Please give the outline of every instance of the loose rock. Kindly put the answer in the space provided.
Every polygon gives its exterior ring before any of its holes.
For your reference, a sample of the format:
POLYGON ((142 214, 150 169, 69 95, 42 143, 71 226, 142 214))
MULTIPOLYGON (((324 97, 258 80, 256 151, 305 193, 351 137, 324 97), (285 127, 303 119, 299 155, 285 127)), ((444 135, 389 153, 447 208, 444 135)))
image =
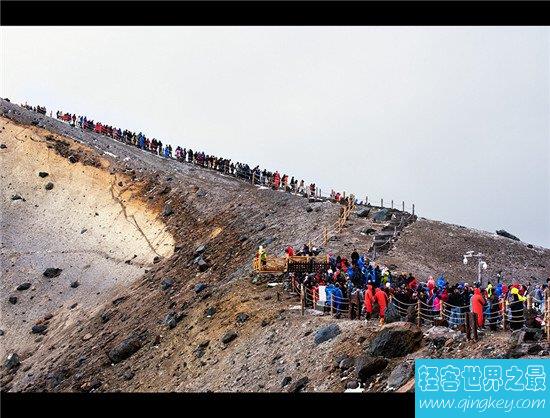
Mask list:
POLYGON ((358 378, 361 382, 365 382, 368 378, 374 375, 379 373, 386 368, 388 362, 385 358, 381 357, 372 357, 363 355, 357 358, 355 364, 355 370, 358 378))
POLYGON ((309 378, 307 377, 303 377, 290 386, 289 391, 289 392, 296 393, 301 391, 306 387, 309 382, 309 378))
POLYGON ((417 326, 407 322, 395 322, 390 324, 384 325, 371 342, 370 347, 370 353, 376 356, 391 357, 400 357, 415 351, 420 345, 423 337, 422 330, 417 326))
POLYGON ((57 277, 61 274, 62 270, 63 269, 55 268, 48 268, 43 272, 43 276, 49 278, 53 278, 57 277))
POLYGON ((229 344, 232 341, 237 338, 238 334, 234 331, 229 331, 223 336, 221 341, 225 344, 229 344))
POLYGON ((45 324, 35 324, 32 328, 31 330, 33 334, 45 334, 47 330, 47 325, 45 324))
POLYGON ((167 290, 171 288, 174 284, 175 282, 173 278, 167 277, 162 280, 161 285, 162 290, 167 290))
POLYGON ((12 370, 17 369, 20 365, 21 364, 20 359, 17 353, 12 353, 10 354, 9 354, 5 362, 5 366, 8 370, 12 370))
POLYGON ((118 363, 128 358, 136 352, 142 347, 141 341, 136 337, 129 337, 109 351, 108 356, 110 360, 114 363, 118 363))
POLYGON ((316 345, 318 345, 326 341, 330 340, 334 338, 341 333, 340 327, 336 324, 330 324, 319 329, 315 334, 314 340, 316 345))

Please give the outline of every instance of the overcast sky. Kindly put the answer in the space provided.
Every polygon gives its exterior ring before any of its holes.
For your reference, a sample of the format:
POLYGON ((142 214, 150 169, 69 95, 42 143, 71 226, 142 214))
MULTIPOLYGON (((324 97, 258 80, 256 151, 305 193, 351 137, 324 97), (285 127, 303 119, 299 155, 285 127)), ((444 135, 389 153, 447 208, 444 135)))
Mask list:
POLYGON ((42 27, 24 28, 2 27, 2 66, 1 95, 13 101, 44 105, 55 112, 57 108, 144 133, 167 142, 246 162, 316 182, 325 194, 332 188, 374 201, 415 203, 418 215, 490 231, 503 228, 525 241, 550 247, 550 30, 546 28, 467 28, 375 27, 371 28, 321 27, 197 27, 116 28, 42 27))

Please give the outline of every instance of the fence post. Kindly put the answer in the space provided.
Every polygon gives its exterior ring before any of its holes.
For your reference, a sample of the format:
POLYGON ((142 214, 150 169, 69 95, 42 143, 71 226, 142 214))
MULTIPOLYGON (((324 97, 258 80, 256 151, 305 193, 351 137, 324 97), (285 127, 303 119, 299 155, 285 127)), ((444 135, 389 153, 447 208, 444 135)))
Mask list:
POLYGON ((403 200, 402 203, 402 212, 405 212, 405 204, 403 200))
POLYGON ((384 207, 383 202, 383 198, 381 198, 381 207, 383 208, 384 207))
POLYGON ((444 302, 442 299, 440 302, 440 314, 439 319, 442 320, 443 320, 444 316, 443 313, 444 315, 444 302))
POLYGON ((280 294, 277 290, 276 297, 277 295, 277 300, 279 303, 280 299, 280 294))
POLYGON ((471 326, 473 333, 473 340, 477 342, 478 341, 477 324, 477 313, 470 313, 471 317, 471 326))
POLYGON ((331 308, 330 313, 331 311, 331 316, 334 316, 334 296, 335 295, 331 294, 331 308))
POLYGON ((465 321, 465 326, 466 336, 467 340, 471 340, 471 327, 470 318, 471 320, 470 314, 471 313, 467 312, 464 317, 465 321))
POLYGON ((529 294, 526 299, 527 311, 531 310, 532 306, 532 298, 529 294))
POLYGON ((393 198, 391 201, 391 207, 393 210, 394 207, 393 198))
POLYGON ((416 205, 412 204, 412 215, 416 214, 415 213, 415 206, 416 205))
POLYGON ((368 205, 368 194, 365 198, 365 205, 368 205))
POLYGON ((417 301, 417 324, 420 328, 421 324, 421 303, 419 298, 417 301))
POLYGON ((506 330, 507 328, 507 314, 506 303, 506 299, 503 300, 502 315, 503 329, 506 330))
POLYGON ((326 225, 324 228, 324 245, 326 246, 328 242, 328 231, 326 225))
POLYGON ((301 297, 301 315, 304 316, 305 308, 305 295, 304 286, 305 285, 301 284, 301 291, 300 289, 301 297))
POLYGON ((546 305, 545 314, 545 321, 546 333, 547 341, 550 345, 550 289, 547 288, 545 291, 545 307, 546 305))

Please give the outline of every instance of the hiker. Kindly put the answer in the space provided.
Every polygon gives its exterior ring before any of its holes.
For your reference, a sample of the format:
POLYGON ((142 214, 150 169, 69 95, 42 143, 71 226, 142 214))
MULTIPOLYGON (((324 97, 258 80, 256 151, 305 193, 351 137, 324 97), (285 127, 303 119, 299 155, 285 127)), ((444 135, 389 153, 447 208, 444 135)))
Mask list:
POLYGON ((267 261, 267 253, 263 246, 261 245, 260 244, 257 255, 260 261, 261 268, 263 269, 266 267, 267 261))
POLYGON ((477 314, 477 323, 479 328, 483 327, 484 323, 484 307, 486 302, 481 293, 481 289, 477 286, 474 290, 474 294, 471 299, 472 309, 473 313, 477 314))
POLYGON ((285 255, 286 253, 287 257, 293 257, 295 254, 294 250, 292 246, 288 246, 285 250, 285 255))
POLYGON ((374 296, 379 308, 380 324, 381 325, 385 324, 384 323, 385 311, 386 311, 387 303, 388 298, 385 292, 380 288, 376 288, 374 296))
POLYGON ((280 175, 278 171, 277 170, 274 174, 273 179, 273 188, 276 190, 278 190, 280 185, 280 175))
POLYGON ((374 297, 374 293, 373 288, 371 283, 367 284, 367 289, 364 293, 364 304, 365 316, 367 320, 371 318, 373 311, 373 305, 375 300, 374 297))
POLYGON ((511 301, 509 307, 511 313, 510 324, 510 328, 513 330, 522 329, 524 322, 524 308, 523 303, 526 298, 520 295, 517 287, 512 287, 510 294, 511 301))

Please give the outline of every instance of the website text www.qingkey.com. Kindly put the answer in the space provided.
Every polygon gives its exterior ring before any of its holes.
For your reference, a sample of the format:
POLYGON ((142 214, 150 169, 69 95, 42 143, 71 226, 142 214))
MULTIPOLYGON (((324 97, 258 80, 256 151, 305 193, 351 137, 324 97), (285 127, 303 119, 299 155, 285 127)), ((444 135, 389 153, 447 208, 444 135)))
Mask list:
POLYGON ((500 410, 508 414, 515 409, 544 409, 546 405, 546 399, 542 398, 509 399, 499 398, 493 398, 491 395, 486 397, 478 398, 471 397, 454 399, 445 399, 441 398, 423 399, 418 400, 420 409, 458 409, 464 412, 470 410, 480 412, 484 412, 490 410, 500 410))

